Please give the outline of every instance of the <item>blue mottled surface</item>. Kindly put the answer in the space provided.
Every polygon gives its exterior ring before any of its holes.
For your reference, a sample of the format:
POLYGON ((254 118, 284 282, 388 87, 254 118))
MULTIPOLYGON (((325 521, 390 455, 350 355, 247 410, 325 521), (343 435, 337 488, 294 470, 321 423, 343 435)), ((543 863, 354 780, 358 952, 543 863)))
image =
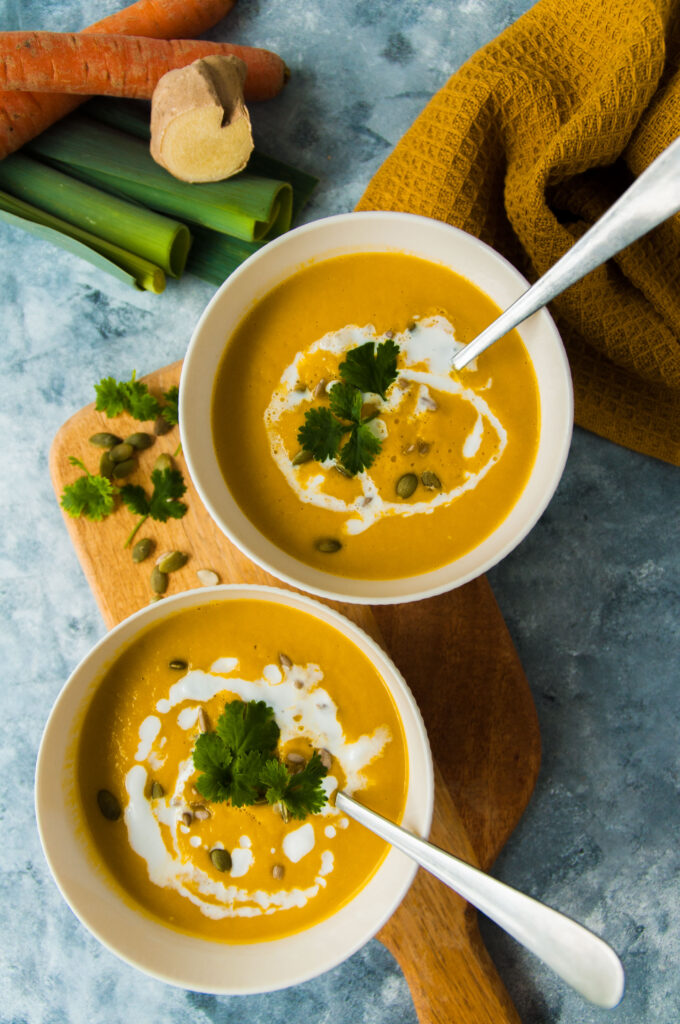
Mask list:
MULTIPOLYGON (((621 1007, 608 1014, 588 1007, 542 966, 489 924, 484 935, 525 1024, 588 1024, 608 1019, 625 1024, 669 1024, 680 1019, 680 954, 679 647, 680 475, 677 469, 623 450, 577 429, 564 478, 550 507, 530 536, 490 577, 525 667, 538 706, 544 746, 542 772, 530 807, 494 869, 499 877, 559 907, 605 935, 624 958, 629 988, 621 1007)), ((0 1022, 223 1024, 276 1024, 303 1019, 308 1024, 415 1024, 415 1014, 404 980, 390 955, 375 941, 335 971, 300 987, 267 996, 229 999, 185 993, 147 979, 109 954, 80 926, 59 896, 42 857, 33 817, 33 771, 40 735, 51 704, 67 675, 104 629, 63 526, 47 474, 48 444, 63 420, 92 398, 92 383, 103 375, 150 371, 183 355, 194 322, 214 289, 189 278, 159 297, 131 292, 93 269, 14 230, 0 226, 2 336, 0 602, 3 677, 0 755, 2 814, 0 932, 0 1022)), ((283 55, 294 73, 283 97, 253 112, 258 145, 321 176, 322 182, 304 219, 351 210, 373 172, 431 95, 463 60, 531 5, 520 0, 334 0, 242 0, 214 36, 271 47, 283 55)), ((115 0, 1 0, 0 28, 76 29, 117 7, 115 0)))

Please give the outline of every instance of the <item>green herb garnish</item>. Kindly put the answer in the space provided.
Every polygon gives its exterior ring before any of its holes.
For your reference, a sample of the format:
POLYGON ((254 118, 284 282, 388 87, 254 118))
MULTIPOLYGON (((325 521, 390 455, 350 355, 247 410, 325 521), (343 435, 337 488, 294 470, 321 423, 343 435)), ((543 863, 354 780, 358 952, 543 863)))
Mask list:
POLYGON ((182 473, 175 468, 162 469, 154 469, 151 474, 151 480, 154 486, 151 498, 148 497, 143 487, 137 485, 127 484, 120 488, 121 499, 131 512, 141 517, 126 541, 124 547, 128 547, 138 530, 149 517, 164 523, 169 519, 181 519, 185 514, 188 506, 179 500, 187 490, 182 473))
POLYGON ((114 377, 103 378, 99 383, 95 385, 96 399, 95 407, 97 411, 104 412, 111 418, 126 412, 142 422, 154 419, 161 414, 161 406, 158 400, 150 393, 146 384, 136 379, 136 371, 133 371, 130 381, 117 381, 114 377))
POLYGON ((60 500, 61 507, 73 518, 84 517, 93 521, 100 521, 107 517, 114 509, 114 499, 119 489, 108 479, 100 475, 91 474, 80 459, 69 455, 69 464, 82 468, 84 475, 65 487, 60 500))
POLYGON ((161 410, 161 416, 170 424, 174 426, 178 424, 178 409, 179 389, 177 385, 173 385, 167 391, 163 393, 163 397, 166 403, 161 410))
POLYGON ((385 400, 387 391, 396 379, 399 347, 390 339, 375 346, 375 342, 368 342, 350 351, 338 368, 342 380, 330 390, 330 409, 325 407, 308 409, 305 415, 305 421, 299 429, 297 437, 299 444, 319 462, 338 457, 341 465, 352 476, 371 466, 381 448, 381 441, 370 427, 370 423, 378 414, 375 410, 362 417, 364 393, 375 393, 385 400), (350 436, 344 445, 339 447, 346 433, 350 436))
POLYGON ((328 800, 320 781, 327 771, 316 752, 302 771, 293 774, 275 756, 280 730, 274 719, 273 709, 263 701, 244 702, 236 700, 227 703, 217 722, 216 731, 203 733, 197 739, 193 753, 194 766, 201 773, 196 780, 196 788, 205 799, 214 802, 230 801, 236 807, 251 805, 265 798, 269 804, 283 803, 291 817, 301 819, 320 810, 328 800))

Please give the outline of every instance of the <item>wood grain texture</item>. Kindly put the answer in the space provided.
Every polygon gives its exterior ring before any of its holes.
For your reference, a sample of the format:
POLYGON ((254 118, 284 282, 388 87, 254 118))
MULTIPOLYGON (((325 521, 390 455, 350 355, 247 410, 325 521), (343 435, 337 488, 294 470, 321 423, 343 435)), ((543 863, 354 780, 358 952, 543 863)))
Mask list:
MULTIPOLYGON (((383 644, 407 679, 421 708, 435 757, 435 810, 431 841, 481 868, 489 868, 521 816, 535 784, 540 758, 540 742, 535 709, 524 673, 487 580, 482 578, 446 595, 409 605, 370 607, 333 604, 383 644)), ((421 869, 401 906, 377 936, 397 958, 410 986, 421 1024, 517 1024, 518 1016, 480 939, 475 912, 459 897, 421 869)), ((154 559, 135 566, 123 544, 136 520, 123 507, 101 524, 64 517, 74 546, 107 626, 112 627, 151 599, 149 576, 154 559)), ((191 554, 186 567, 171 576, 170 593, 199 586, 196 569, 212 568, 223 581, 285 586, 243 556, 212 523, 185 472, 189 511, 183 519, 162 524, 148 521, 136 537, 149 536, 156 541, 156 553, 176 548, 191 554)), ((89 406, 77 413, 57 433, 50 455, 50 471, 57 496, 80 472, 68 464, 68 455, 79 456, 93 473, 97 470, 100 451, 88 443, 89 435, 105 429, 124 436, 141 428, 137 422, 123 416, 110 420, 89 406)), ((176 428, 139 456, 140 471, 129 480, 144 483, 158 453, 178 448, 176 428)), ((152 389, 162 391, 179 381, 180 362, 144 378, 152 389)), ((177 466, 185 468, 180 454, 177 466)))

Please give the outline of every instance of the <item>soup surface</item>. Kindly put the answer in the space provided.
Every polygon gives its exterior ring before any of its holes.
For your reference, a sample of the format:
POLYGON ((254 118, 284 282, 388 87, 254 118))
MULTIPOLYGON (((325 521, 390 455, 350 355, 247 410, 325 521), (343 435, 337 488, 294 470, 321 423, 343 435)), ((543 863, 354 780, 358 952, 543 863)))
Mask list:
POLYGON ((226 482, 245 515, 275 544, 301 560, 329 572, 359 578, 400 578, 436 569, 474 548, 504 520, 525 486, 536 455, 539 429, 539 398, 533 367, 517 332, 512 332, 459 374, 452 370, 453 355, 497 316, 499 309, 476 287, 444 266, 400 253, 364 253, 338 257, 306 266, 259 301, 228 340, 215 382, 212 417, 215 451, 226 482), (383 396, 363 389, 361 416, 378 439, 380 449, 371 465, 348 477, 337 455, 320 461, 305 452, 297 435, 310 410, 329 408, 331 391, 343 376, 342 364, 356 348, 373 341, 375 354, 387 340, 398 347, 396 379, 383 396))
POLYGON ((403 732, 394 702, 379 674, 359 649, 332 627, 303 612, 267 602, 238 599, 181 611, 154 625, 120 653, 99 684, 85 718, 78 750, 78 783, 85 816, 98 853, 126 894, 172 927, 222 941, 243 942, 274 939, 317 923, 341 906, 370 879, 387 852, 386 844, 336 810, 332 799, 301 821, 266 803, 237 807, 228 802, 205 799, 195 787, 199 776, 191 756, 200 733, 212 730, 229 701, 263 701, 272 707, 280 733, 276 757, 295 772, 320 750, 329 768, 321 783, 327 797, 340 787, 384 815, 398 821, 405 807, 407 764, 403 732), (109 793, 120 806, 120 816, 102 813, 101 792, 109 793), (216 849, 229 852, 230 870, 225 868, 216 849))

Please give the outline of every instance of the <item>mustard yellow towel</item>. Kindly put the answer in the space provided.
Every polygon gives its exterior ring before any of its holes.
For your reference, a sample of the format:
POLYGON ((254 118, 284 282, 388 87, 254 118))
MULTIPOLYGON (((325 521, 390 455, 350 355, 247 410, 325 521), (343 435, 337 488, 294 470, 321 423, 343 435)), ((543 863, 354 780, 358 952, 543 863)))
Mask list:
MULTIPOLYGON (((402 210, 440 219, 474 234, 496 248, 532 280, 544 273, 680 132, 680 0, 542 0, 492 43, 473 56, 432 100, 372 180, 357 208, 402 210)), ((551 306, 569 354, 574 379, 577 423, 628 447, 680 465, 680 216, 676 216, 564 293, 551 306)))

